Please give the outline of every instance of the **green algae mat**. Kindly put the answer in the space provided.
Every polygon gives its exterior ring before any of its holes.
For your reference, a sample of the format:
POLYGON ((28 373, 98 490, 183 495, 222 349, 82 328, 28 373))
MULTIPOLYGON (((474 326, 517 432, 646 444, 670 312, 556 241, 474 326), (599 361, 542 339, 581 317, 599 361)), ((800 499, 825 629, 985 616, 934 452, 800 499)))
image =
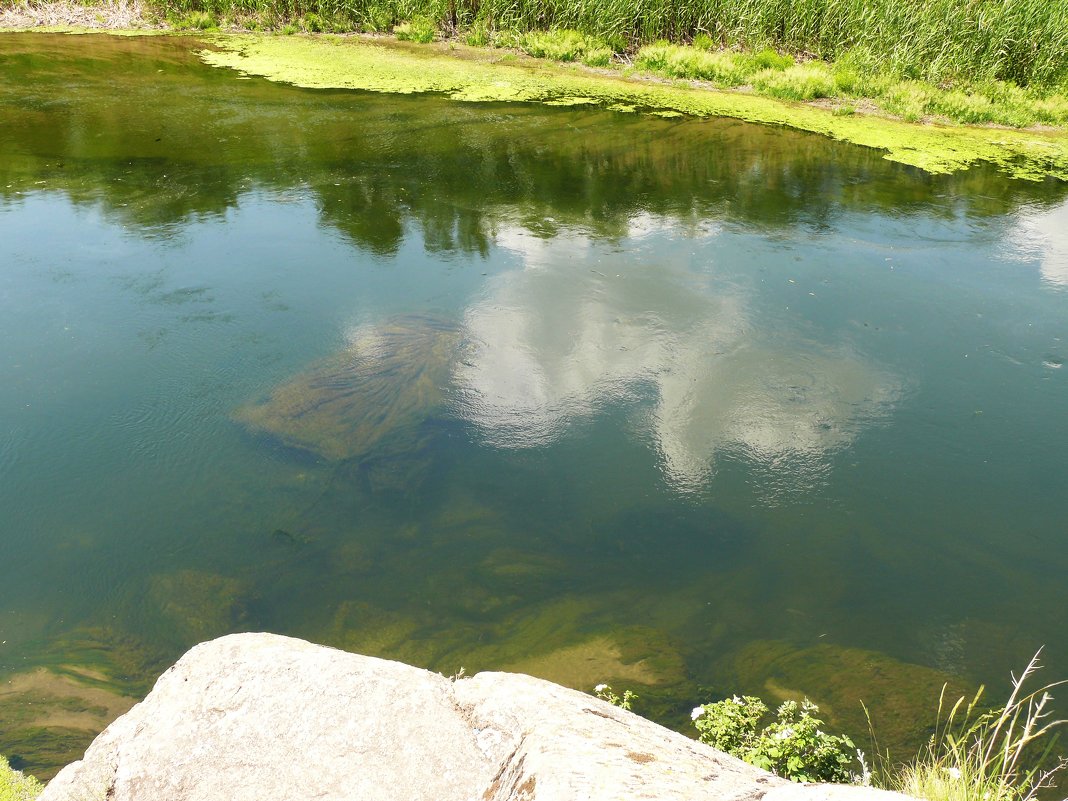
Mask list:
POLYGON ((210 40, 219 49, 202 53, 206 63, 308 88, 344 88, 393 93, 439 93, 455 100, 470 102, 516 101, 556 104, 596 104, 620 111, 640 111, 663 115, 682 114, 700 117, 726 116, 756 123, 786 126, 885 151, 886 158, 936 173, 951 172, 988 161, 1014 177, 1038 179, 1048 175, 1068 180, 1068 134, 990 128, 920 125, 861 115, 835 116, 830 110, 779 101, 738 92, 726 92, 618 77, 592 70, 524 59, 522 63, 506 63, 502 56, 461 47, 452 53, 436 48, 372 41, 354 37, 290 37, 218 34, 210 40))

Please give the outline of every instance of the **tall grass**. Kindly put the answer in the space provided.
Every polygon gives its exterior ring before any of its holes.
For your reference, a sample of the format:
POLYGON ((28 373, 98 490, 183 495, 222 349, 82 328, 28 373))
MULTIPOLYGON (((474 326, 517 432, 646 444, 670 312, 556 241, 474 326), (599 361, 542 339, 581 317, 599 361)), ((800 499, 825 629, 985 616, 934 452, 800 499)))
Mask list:
POLYGON ((431 19, 445 29, 478 27, 518 33, 564 27, 611 43, 625 42, 633 49, 657 40, 690 41, 697 37, 720 46, 758 50, 766 48, 832 61, 853 50, 901 78, 948 84, 962 79, 1010 81, 1020 86, 1051 86, 1068 82, 1068 2, 1064 0, 155 0, 167 9, 178 11, 207 11, 225 16, 255 14, 294 19, 309 13, 382 27, 419 17, 431 19))
POLYGON ((1039 668, 1039 656, 1037 652, 1021 675, 1013 678, 1011 695, 1004 706, 990 710, 982 707, 983 687, 969 703, 961 697, 946 711, 945 689, 940 699, 935 731, 914 762, 898 767, 883 765, 880 771, 883 785, 914 797, 940 801, 1034 801, 1041 791, 1053 788, 1056 775, 1068 765, 1063 757, 1054 756, 1058 728, 1067 722, 1053 717, 1048 705, 1053 700, 1049 690, 1067 682, 1057 682, 1029 690, 1024 686, 1039 668))

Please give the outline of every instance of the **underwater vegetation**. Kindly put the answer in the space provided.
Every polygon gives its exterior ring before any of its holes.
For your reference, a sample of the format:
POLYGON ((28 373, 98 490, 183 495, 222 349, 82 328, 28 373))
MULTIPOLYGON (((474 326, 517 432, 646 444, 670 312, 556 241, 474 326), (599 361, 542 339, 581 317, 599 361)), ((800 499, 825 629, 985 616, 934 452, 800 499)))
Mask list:
POLYGON ((402 434, 412 436, 432 412, 440 406, 459 340, 458 330, 448 322, 425 315, 409 315, 358 329, 345 349, 273 390, 267 399, 238 409, 233 417, 256 431, 267 433, 289 445, 310 451, 329 460, 349 459, 367 455, 388 438, 402 434))

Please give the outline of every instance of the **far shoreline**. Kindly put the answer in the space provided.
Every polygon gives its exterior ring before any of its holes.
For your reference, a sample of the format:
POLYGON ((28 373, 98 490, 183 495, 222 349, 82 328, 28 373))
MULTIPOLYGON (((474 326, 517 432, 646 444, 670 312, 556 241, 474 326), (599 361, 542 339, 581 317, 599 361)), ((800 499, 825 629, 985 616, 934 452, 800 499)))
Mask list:
POLYGON ((792 128, 883 151, 885 158, 934 174, 947 174, 988 162, 1010 177, 1028 180, 1068 179, 1068 130, 1042 127, 1024 128, 905 121, 861 104, 844 115, 832 100, 792 101, 769 97, 742 88, 724 89, 703 81, 675 79, 618 67, 596 67, 536 58, 508 49, 462 44, 450 38, 420 45, 385 34, 349 33, 258 33, 240 29, 180 30, 151 19, 139 3, 120 2, 94 6, 58 2, 0 9, 0 33, 39 33, 186 36, 210 46, 199 54, 206 63, 252 76, 314 89, 355 89, 391 93, 435 92, 463 102, 502 101, 597 105, 617 112, 646 113, 662 116, 723 117, 792 128))

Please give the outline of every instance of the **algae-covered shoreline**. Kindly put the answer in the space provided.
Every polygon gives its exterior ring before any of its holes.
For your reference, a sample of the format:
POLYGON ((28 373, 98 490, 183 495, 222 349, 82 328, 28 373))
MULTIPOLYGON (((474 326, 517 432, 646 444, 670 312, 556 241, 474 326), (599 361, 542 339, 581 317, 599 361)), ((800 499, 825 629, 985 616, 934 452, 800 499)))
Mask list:
MULTIPOLYGON (((699 81, 668 80, 652 75, 531 58, 508 51, 446 42, 415 44, 388 37, 353 34, 312 34, 285 36, 261 33, 212 31, 186 34, 207 45, 199 54, 206 64, 308 89, 345 89, 389 93, 434 93, 462 102, 529 102, 553 105, 593 104, 615 112, 704 118, 725 117, 760 124, 786 127, 884 151, 885 158, 935 174, 953 173, 986 162, 1013 178, 1036 180, 1051 178, 1068 181, 1068 132, 1058 129, 1019 129, 912 122, 866 113, 839 114, 831 104, 782 100, 742 90, 724 90, 699 81)), ((35 27, 0 27, 0 33, 31 30, 70 33, 105 33, 113 35, 177 35, 164 29, 135 27, 114 28, 102 17, 99 28, 63 24, 35 27)), ((121 17, 125 26, 139 18, 135 15, 121 17)))
POLYGON ((614 75, 603 71, 530 59, 502 60, 499 54, 453 45, 429 47, 347 36, 289 36, 219 33, 207 37, 213 47, 201 55, 206 63, 306 88, 320 89, 337 88, 399 93, 434 92, 465 102, 510 101, 567 104, 589 103, 624 112, 640 111, 664 116, 729 117, 755 123, 784 126, 886 151, 886 158, 933 173, 952 173, 982 162, 992 163, 1013 177, 1037 180, 1050 176, 1068 181, 1068 133, 972 127, 954 127, 910 123, 870 116, 837 116, 829 109, 738 92, 614 75))

